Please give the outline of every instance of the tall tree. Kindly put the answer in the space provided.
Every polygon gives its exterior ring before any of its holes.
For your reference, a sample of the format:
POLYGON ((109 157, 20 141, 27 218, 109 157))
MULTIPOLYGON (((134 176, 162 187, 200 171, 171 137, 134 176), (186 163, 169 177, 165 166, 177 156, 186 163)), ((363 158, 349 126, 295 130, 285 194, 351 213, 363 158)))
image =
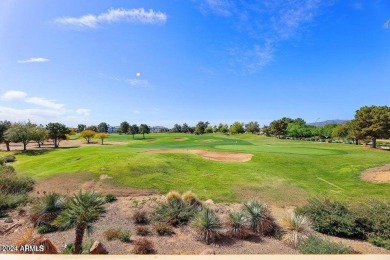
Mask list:
POLYGON ((185 123, 184 123, 181 128, 181 131, 184 133, 188 133, 189 131, 189 126, 185 123))
POLYGON ((182 129, 180 125, 179 124, 175 124, 173 128, 172 127, 172 132, 177 133, 183 132, 182 131, 182 129))
POLYGON ((135 138, 135 134, 138 134, 139 132, 139 127, 135 124, 130 126, 129 127, 129 135, 130 133, 133 137, 133 141, 135 138))
POLYGON ((91 130, 86 130, 82 131, 79 135, 79 137, 84 138, 87 142, 89 144, 91 139, 95 136, 96 132, 91 130))
POLYGON ((244 124, 237 121, 233 123, 230 127, 230 131, 232 134, 243 133, 245 132, 244 128, 244 124))
POLYGON ((87 127, 86 126, 85 130, 90 130, 96 132, 98 131, 98 127, 95 125, 91 125, 87 127))
POLYGON ((258 133, 260 130, 259 123, 256 121, 253 121, 249 122, 249 123, 245 125, 245 131, 249 133, 258 133))
POLYGON ((70 199, 66 205, 66 209, 60 213, 58 217, 53 221, 53 224, 61 228, 66 229, 75 228, 74 254, 82 254, 82 244, 85 230, 89 236, 93 232, 93 228, 92 224, 102 217, 106 211, 103 205, 104 205, 105 201, 103 197, 93 192, 84 192, 80 191, 76 196, 76 194, 70 199))
POLYGON ((39 126, 38 126, 34 129, 33 136, 32 140, 38 143, 39 149, 43 143, 48 137, 48 132, 46 128, 41 125, 39 126))
POLYGON ((48 137, 53 141, 55 149, 56 148, 58 148, 61 140, 65 140, 67 137, 65 136, 69 133, 69 129, 63 124, 59 123, 50 123, 46 125, 46 129, 48 130, 48 137))
POLYGON ((390 138, 390 108, 386 106, 365 106, 357 110, 355 116, 354 121, 354 125, 356 129, 363 137, 371 139, 373 148, 376 148, 376 140, 379 138, 390 138))
POLYGON ((108 131, 109 125, 106 123, 105 122, 101 122, 97 127, 97 132, 102 133, 107 133, 108 131))
POLYGON ((77 132, 80 133, 80 132, 85 130, 86 129, 86 125, 82 124, 78 124, 77 128, 77 132))
POLYGON ((207 122, 199 121, 196 126, 195 129, 195 134, 204 134, 205 132, 205 130, 209 124, 209 122, 205 121, 207 122))
POLYGON ((287 130, 288 124, 293 122, 295 121, 290 118, 284 117, 281 119, 272 121, 269 126, 269 133, 278 137, 279 138, 281 138, 281 136, 285 136, 287 134, 287 130))
POLYGON ((120 123, 119 129, 120 133, 124 133, 125 134, 129 132, 129 126, 130 126, 128 122, 126 121, 124 121, 120 123))
POLYGON ((7 145, 6 146, 7 151, 10 151, 10 145, 9 147, 10 141, 5 136, 5 132, 11 127, 12 123, 10 121, 4 120, 6 121, 0 121, 0 143, 4 143, 3 142, 7 145))
POLYGON ((26 150, 27 144, 33 139, 34 131, 36 125, 32 124, 29 122, 27 123, 16 123, 11 126, 6 132, 5 134, 5 138, 11 141, 16 143, 21 142, 23 143, 23 150, 26 150))
POLYGON ((149 134, 150 132, 150 128, 149 126, 145 124, 141 124, 139 128, 139 133, 142 134, 143 134, 143 139, 145 139, 145 134, 149 134))
POLYGON ((105 138, 106 140, 106 138, 110 136, 109 135, 105 133, 96 133, 94 137, 94 138, 102 140, 101 141, 102 146, 105 138))

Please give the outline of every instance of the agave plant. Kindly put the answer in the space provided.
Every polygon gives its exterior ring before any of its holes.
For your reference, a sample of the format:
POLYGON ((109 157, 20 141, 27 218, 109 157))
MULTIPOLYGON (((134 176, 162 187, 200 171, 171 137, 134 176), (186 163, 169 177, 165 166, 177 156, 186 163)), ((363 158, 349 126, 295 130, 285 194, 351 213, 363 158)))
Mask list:
POLYGON ((282 226, 285 232, 285 233, 283 237, 283 241, 295 248, 299 247, 307 237, 308 235, 308 224, 309 224, 307 219, 303 214, 299 214, 294 212, 290 214, 290 215, 283 219, 282 226))
POLYGON ((214 243, 216 238, 220 235, 218 231, 221 227, 221 223, 219 219, 213 210, 206 208, 205 208, 197 214, 194 219, 191 226, 197 230, 199 240, 203 241, 207 244, 209 244, 214 243))
POLYGON ((246 211, 247 221, 248 219, 250 229, 255 233, 261 236, 271 232, 275 226, 274 221, 275 223, 273 216, 272 218, 271 212, 267 205, 257 201, 251 200, 244 203, 244 210, 246 211))
POLYGON ((31 219, 34 225, 34 226, 38 226, 42 224, 46 224, 49 225, 61 212, 65 206, 66 198, 61 195, 57 193, 49 193, 36 203, 32 208, 31 215, 31 219))
POLYGON ((246 219, 243 213, 239 212, 233 212, 229 214, 229 218, 230 234, 232 237, 240 239, 243 239, 248 237, 248 230, 246 226, 246 219))

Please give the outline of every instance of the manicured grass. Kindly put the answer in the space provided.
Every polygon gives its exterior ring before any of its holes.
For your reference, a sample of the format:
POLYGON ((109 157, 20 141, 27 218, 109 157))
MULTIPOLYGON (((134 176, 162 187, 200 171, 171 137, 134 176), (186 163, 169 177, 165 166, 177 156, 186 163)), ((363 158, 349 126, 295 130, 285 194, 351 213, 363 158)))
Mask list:
POLYGON ((42 153, 29 152, 16 155, 18 160, 14 165, 18 173, 38 179, 43 179, 55 175, 82 172, 88 172, 96 175, 107 174, 114 178, 109 180, 118 185, 158 190, 162 192, 173 190, 183 192, 190 190, 199 195, 201 199, 211 198, 216 201, 241 201, 246 198, 257 197, 267 202, 283 205, 302 205, 308 197, 325 195, 340 200, 357 200, 369 198, 377 198, 381 199, 390 197, 390 185, 362 182, 359 177, 362 170, 390 162, 390 153, 386 151, 376 150, 354 145, 319 143, 302 141, 282 140, 249 134, 230 136, 219 134, 209 134, 198 136, 187 134, 148 134, 143 140, 141 135, 137 135, 134 141, 131 135, 121 135, 113 134, 105 141, 125 141, 126 145, 107 145, 53 150, 42 153), (192 154, 145 154, 140 152, 152 149, 178 149, 200 149, 243 152, 255 154, 249 162, 221 162, 208 160, 192 154))

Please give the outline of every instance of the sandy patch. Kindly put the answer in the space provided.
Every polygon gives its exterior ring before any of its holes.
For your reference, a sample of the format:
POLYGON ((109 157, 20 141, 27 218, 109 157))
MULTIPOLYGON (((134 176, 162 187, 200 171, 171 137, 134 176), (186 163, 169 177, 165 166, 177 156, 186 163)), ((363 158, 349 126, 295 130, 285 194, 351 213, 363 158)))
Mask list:
POLYGON ((242 153, 228 152, 212 151, 202 150, 198 150, 176 149, 160 149, 158 150, 150 150, 143 153, 147 153, 149 154, 168 153, 185 153, 196 154, 206 159, 218 161, 237 162, 243 162, 250 161, 253 155, 253 154, 242 153))
POLYGON ((184 141, 189 139, 187 138, 178 137, 173 139, 176 141, 184 141))
POLYGON ((361 179, 365 181, 377 183, 390 183, 390 164, 388 164, 383 166, 370 169, 369 169, 365 171, 361 174, 361 179))

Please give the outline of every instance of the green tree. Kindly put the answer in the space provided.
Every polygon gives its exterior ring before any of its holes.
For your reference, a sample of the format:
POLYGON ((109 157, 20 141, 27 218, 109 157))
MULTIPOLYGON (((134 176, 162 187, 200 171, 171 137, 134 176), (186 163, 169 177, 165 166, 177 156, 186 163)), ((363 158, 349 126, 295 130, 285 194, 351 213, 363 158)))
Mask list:
POLYGON ((280 138, 282 137, 280 136, 286 136, 287 134, 287 130, 288 124, 293 122, 295 121, 290 118, 284 117, 281 119, 272 121, 269 126, 269 133, 280 138))
POLYGON ((185 123, 184 123, 181 128, 181 131, 184 133, 188 133, 189 131, 189 126, 185 123))
POLYGON ((124 133, 125 134, 129 132, 129 128, 130 126, 128 122, 127 121, 123 121, 123 123, 122 121, 119 127, 119 131, 120 133, 124 133))
POLYGON ((229 132, 229 128, 227 124, 220 124, 219 128, 219 132, 223 133, 224 134, 228 133, 229 132))
POLYGON ((34 129, 33 134, 32 140, 38 143, 39 149, 43 143, 48 137, 48 132, 46 128, 41 125, 39 126, 38 126, 34 129))
POLYGON ((133 141, 135 138, 135 134, 138 134, 140 129, 136 124, 129 126, 129 135, 130 133, 133 137, 133 141))
POLYGON ((145 134, 149 134, 150 132, 150 128, 149 126, 145 124, 141 124, 139 128, 139 133, 142 134, 143 134, 143 140, 144 138, 145 140, 145 136, 144 136, 145 134))
POLYGON ((246 132, 254 134, 259 132, 260 130, 259 123, 256 121, 253 121, 249 122, 249 123, 245 125, 245 130, 246 132))
POLYGON ((75 228, 74 254, 81 254, 82 250, 82 244, 85 230, 89 236, 93 232, 93 228, 92 224, 102 217, 106 211, 103 206, 105 202, 104 198, 100 196, 93 192, 84 192, 80 191, 79 193, 70 198, 66 205, 66 209, 60 213, 58 217, 53 221, 53 224, 63 229, 75 228))
POLYGON ((337 125, 333 130, 333 134, 332 132, 333 137, 339 138, 344 140, 345 139, 349 137, 348 133, 349 129, 348 130, 348 125, 346 122, 345 124, 339 125, 337 125))
POLYGON ((237 121, 233 123, 230 127, 230 132, 233 134, 243 133, 245 132, 244 128, 244 124, 237 121))
POLYGON ((205 129, 205 133, 213 133, 213 127, 211 126, 209 126, 205 129))
POLYGON ((91 139, 96 135, 96 132, 91 130, 86 130, 82 131, 79 135, 79 137, 84 138, 87 142, 89 144, 91 139))
POLYGON ((4 120, 6 121, 0 121, 0 143, 4 143, 3 142, 7 145, 6 146, 7 151, 10 151, 10 145, 9 147, 10 141, 5 136, 5 132, 11 127, 12 123, 10 121, 4 120))
POLYGON ((27 145, 33 138, 34 133, 35 125, 29 122, 27 123, 16 123, 11 126, 5 133, 5 137, 6 139, 16 143, 21 142, 23 143, 23 150, 26 150, 27 145))
POLYGON ((199 121, 196 126, 195 129, 195 134, 204 134, 206 129, 209 124, 209 122, 205 121, 207 122, 199 121))
POLYGON ((80 132, 85 130, 86 129, 86 125, 82 124, 78 124, 77 128, 77 132, 80 133, 80 132))
POLYGON ((56 148, 58 148, 61 140, 65 140, 67 137, 65 136, 69 133, 69 129, 63 124, 59 123, 50 123, 46 125, 46 129, 48 130, 48 137, 53 141, 55 149, 56 148))
POLYGON ((105 122, 101 122, 97 127, 97 132, 102 133, 107 133, 108 131, 109 125, 106 123, 105 122))
POLYGON ((96 132, 98 132, 98 127, 95 125, 91 125, 87 127, 86 126, 85 130, 90 130, 96 132))
POLYGON ((354 122, 354 126, 358 133, 360 133, 363 137, 371 139, 373 148, 376 148, 376 140, 379 138, 390 138, 390 108, 386 106, 365 106, 357 110, 355 115, 354 122))
POLYGON ((179 124, 175 124, 173 128, 172 127, 172 132, 177 133, 178 133, 182 132, 182 128, 179 124))
POLYGON ((109 135, 105 133, 96 133, 94 137, 94 138, 102 140, 101 141, 102 146, 105 138, 106 140, 106 138, 110 136, 109 135))

